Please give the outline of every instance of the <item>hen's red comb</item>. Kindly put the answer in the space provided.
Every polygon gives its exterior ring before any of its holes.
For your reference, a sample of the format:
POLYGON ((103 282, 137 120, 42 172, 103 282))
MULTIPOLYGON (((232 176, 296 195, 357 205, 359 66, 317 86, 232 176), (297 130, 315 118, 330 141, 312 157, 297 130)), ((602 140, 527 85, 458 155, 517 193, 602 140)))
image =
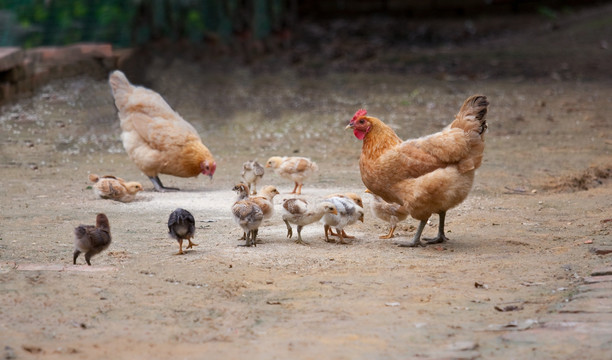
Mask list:
POLYGON ((366 115, 367 115, 367 111, 365 109, 361 109, 356 112, 351 121, 354 121, 366 115))

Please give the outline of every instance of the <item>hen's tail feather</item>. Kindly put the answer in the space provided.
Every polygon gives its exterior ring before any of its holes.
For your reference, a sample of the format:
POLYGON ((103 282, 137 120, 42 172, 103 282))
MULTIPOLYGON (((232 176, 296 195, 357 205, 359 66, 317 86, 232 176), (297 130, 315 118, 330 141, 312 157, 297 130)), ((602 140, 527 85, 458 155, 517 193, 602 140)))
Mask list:
POLYGON ((456 118, 451 127, 457 127, 461 128, 465 131, 476 131, 480 134, 483 134, 487 130, 486 116, 489 103, 485 95, 473 95, 465 101, 456 117, 456 118))
POLYGON ((132 91, 133 87, 130 83, 122 71, 117 70, 112 72, 109 78, 109 83, 111 87, 113 95, 116 105, 120 110, 124 107, 128 100, 128 98, 132 91))

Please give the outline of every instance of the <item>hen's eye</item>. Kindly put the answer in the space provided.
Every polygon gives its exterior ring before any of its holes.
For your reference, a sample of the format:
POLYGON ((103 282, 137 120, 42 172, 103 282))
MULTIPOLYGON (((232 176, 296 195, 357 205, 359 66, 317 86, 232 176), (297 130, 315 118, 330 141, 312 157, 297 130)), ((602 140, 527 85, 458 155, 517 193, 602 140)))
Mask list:
POLYGON ((360 119, 359 122, 360 124, 364 124, 365 120, 364 122, 364 119, 360 119))

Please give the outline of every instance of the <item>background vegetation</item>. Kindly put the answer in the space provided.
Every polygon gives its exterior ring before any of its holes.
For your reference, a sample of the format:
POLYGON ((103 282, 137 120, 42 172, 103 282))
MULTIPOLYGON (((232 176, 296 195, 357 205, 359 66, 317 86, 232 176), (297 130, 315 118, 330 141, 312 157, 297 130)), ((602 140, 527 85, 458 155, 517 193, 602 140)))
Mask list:
POLYGON ((296 0, 276 0, 90 0, 86 1, 56 0, 0 0, 0 46, 22 46, 26 48, 44 45, 62 45, 78 42, 108 42, 119 47, 133 46, 164 38, 172 40, 186 39, 193 42, 204 42, 208 40, 225 40, 234 35, 262 38, 286 25, 294 17, 296 0))
POLYGON ((400 15, 408 18, 474 16, 485 12, 494 14, 536 11, 548 18, 554 18, 557 12, 565 11, 571 7, 599 2, 594 0, 499 0, 492 1, 478 0, 445 0, 433 1, 409 0, 175 0, 0 0, 0 46, 18 46, 26 48, 47 45, 64 45, 76 42, 108 42, 117 47, 129 47, 163 39, 172 41, 185 40, 192 43, 227 42, 233 38, 259 40, 272 35, 281 35, 295 25, 298 17, 315 19, 363 16, 382 14, 395 16, 400 15))

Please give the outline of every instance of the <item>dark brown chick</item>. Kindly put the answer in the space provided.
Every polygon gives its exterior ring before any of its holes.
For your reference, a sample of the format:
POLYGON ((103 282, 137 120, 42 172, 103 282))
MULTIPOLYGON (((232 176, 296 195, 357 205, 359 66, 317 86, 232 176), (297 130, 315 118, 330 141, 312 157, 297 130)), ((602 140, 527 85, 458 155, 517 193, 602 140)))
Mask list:
POLYGON ((175 255, 179 255, 183 254, 182 243, 186 239, 189 243, 186 249, 190 249, 194 246, 198 246, 198 244, 192 243, 191 239, 194 237, 195 231, 195 222, 194 218, 190 212, 181 208, 178 208, 170 214, 168 221, 169 235, 178 241, 179 245, 179 252, 175 255))
POLYGON ((75 250, 73 256, 73 264, 75 264, 78 257, 82 252, 85 253, 85 259, 88 265, 91 266, 90 260, 92 256, 96 255, 106 249, 110 245, 111 241, 110 226, 109 221, 106 215, 101 213, 96 216, 96 225, 80 225, 74 229, 75 237, 75 250))

